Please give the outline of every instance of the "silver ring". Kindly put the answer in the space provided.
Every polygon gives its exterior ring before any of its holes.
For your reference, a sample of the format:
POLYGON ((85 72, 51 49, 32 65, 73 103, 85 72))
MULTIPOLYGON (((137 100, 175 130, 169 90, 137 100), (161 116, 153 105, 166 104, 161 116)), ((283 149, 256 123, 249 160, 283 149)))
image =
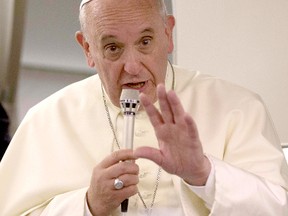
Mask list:
POLYGON ((123 180, 122 182, 120 179, 116 178, 114 182, 114 188, 118 190, 123 188, 124 186, 123 180))

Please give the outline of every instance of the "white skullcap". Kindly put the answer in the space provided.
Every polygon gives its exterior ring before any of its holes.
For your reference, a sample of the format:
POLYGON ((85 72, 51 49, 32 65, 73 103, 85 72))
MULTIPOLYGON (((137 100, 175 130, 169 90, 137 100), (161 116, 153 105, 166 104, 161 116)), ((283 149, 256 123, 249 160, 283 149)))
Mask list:
POLYGON ((82 0, 80 6, 79 10, 80 9, 81 10, 83 6, 84 5, 89 2, 93 0, 82 0))

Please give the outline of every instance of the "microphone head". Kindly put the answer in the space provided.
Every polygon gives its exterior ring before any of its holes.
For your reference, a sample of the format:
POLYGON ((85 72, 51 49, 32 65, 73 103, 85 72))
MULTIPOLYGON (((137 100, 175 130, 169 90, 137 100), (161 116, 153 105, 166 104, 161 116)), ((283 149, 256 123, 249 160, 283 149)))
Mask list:
POLYGON ((139 91, 134 89, 122 89, 121 95, 120 98, 120 105, 125 116, 125 114, 131 115, 129 114, 131 114, 135 115, 139 108, 140 104, 139 95, 139 91))

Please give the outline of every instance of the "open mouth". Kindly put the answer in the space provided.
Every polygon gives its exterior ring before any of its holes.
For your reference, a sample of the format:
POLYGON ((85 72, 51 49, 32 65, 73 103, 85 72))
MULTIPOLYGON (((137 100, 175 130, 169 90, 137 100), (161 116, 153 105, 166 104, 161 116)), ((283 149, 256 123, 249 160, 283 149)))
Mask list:
POLYGON ((130 88, 136 89, 140 89, 144 86, 146 82, 140 82, 136 83, 127 83, 126 86, 130 88))

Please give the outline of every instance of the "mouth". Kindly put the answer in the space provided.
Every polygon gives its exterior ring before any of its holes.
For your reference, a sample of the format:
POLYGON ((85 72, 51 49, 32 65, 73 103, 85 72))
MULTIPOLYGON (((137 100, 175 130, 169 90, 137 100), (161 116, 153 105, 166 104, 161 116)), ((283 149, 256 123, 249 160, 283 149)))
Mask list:
POLYGON ((129 88, 134 89, 140 90, 141 89, 145 86, 146 82, 138 82, 136 83, 127 83, 125 86, 129 88))

